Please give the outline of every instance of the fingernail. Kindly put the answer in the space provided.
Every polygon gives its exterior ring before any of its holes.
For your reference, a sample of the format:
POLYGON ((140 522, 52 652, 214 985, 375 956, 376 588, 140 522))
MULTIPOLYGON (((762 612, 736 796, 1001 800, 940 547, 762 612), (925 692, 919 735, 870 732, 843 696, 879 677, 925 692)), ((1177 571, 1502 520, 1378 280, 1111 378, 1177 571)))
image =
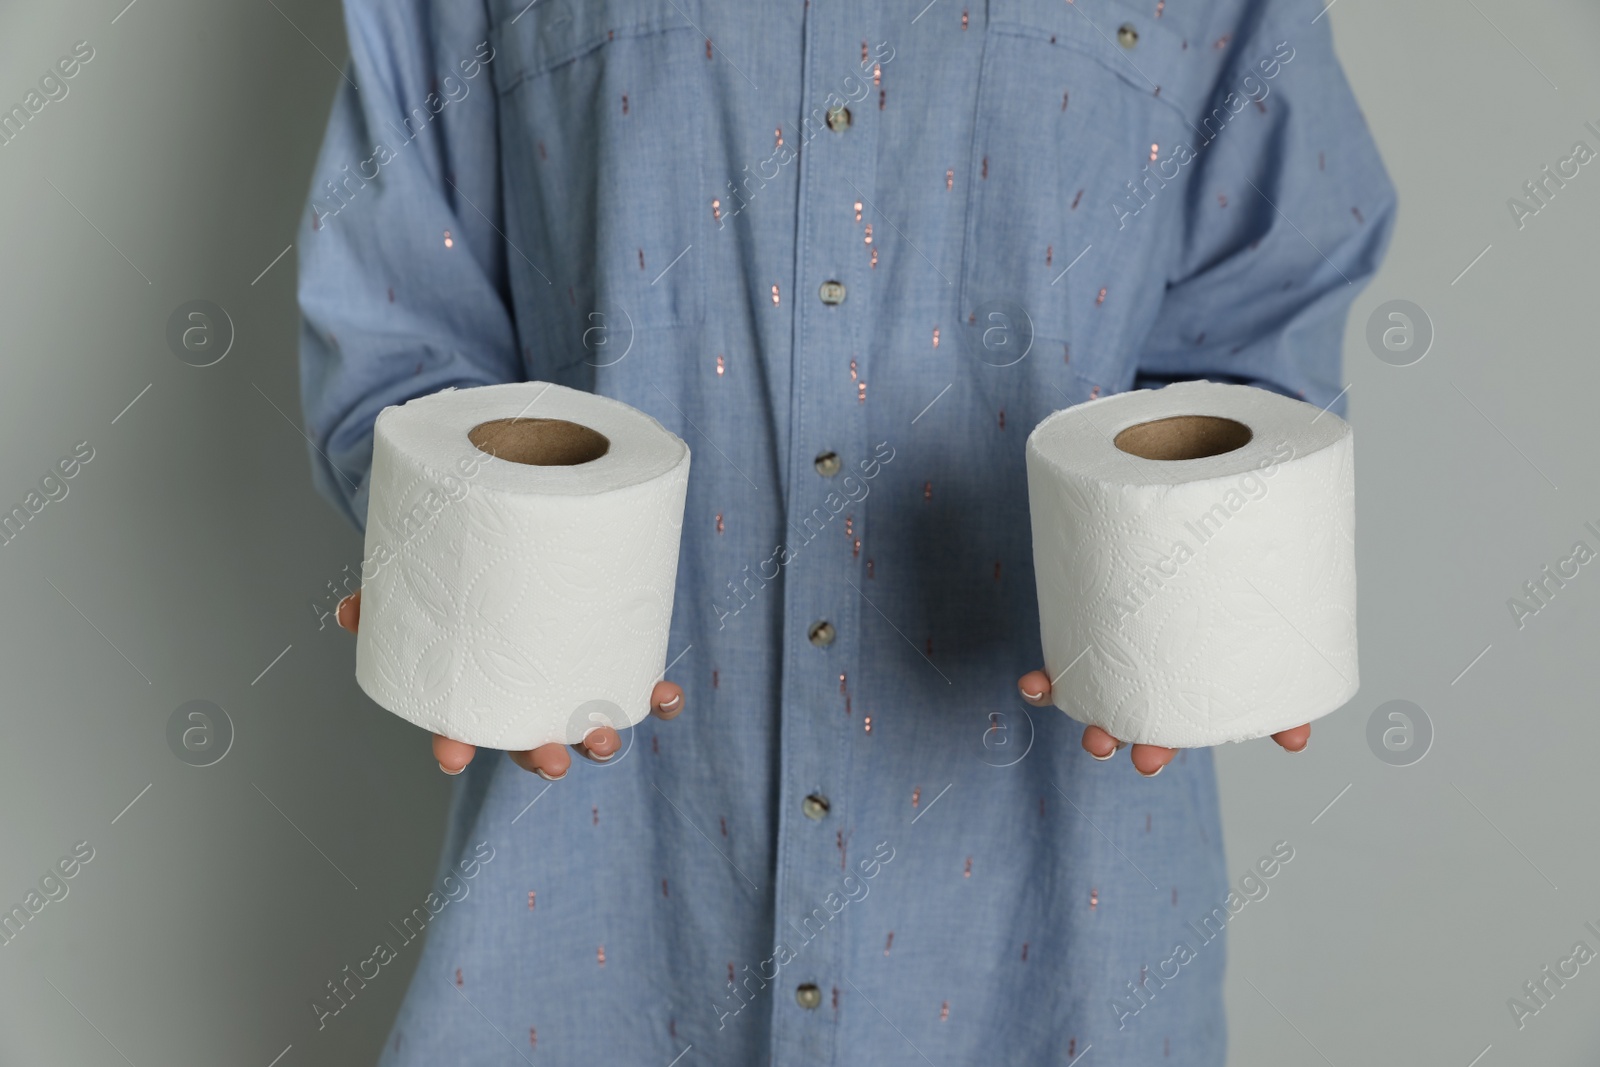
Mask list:
POLYGON ((1112 751, 1104 755, 1097 755, 1092 752, 1089 753, 1096 761, 1105 761, 1111 759, 1116 754, 1116 750, 1114 748, 1112 751))
POLYGON ((604 754, 595 751, 589 744, 589 738, 600 732, 605 727, 596 727, 585 734, 582 742, 583 746, 590 756, 596 760, 603 762, 607 761, 615 755, 615 752, 604 754))
POLYGON ((679 693, 670 700, 662 703, 659 706, 662 710, 669 711, 673 710, 681 703, 683 694, 679 693))
POLYGON ((1042 691, 1035 693, 1031 693, 1025 690, 1022 690, 1022 695, 1027 699, 1031 701, 1038 701, 1042 699, 1044 695, 1042 691))
POLYGON ((460 774, 465 768, 464 766, 453 771, 449 769, 440 761, 439 766, 442 772, 452 776, 460 774))
POLYGON ((566 771, 559 776, 552 776, 541 768, 535 767, 534 772, 540 777, 549 782, 555 782, 560 780, 566 776, 566 771))
POLYGON ((1139 770, 1140 775, 1147 778, 1153 778, 1159 775, 1164 770, 1166 765, 1164 764, 1153 772, 1147 773, 1139 770))

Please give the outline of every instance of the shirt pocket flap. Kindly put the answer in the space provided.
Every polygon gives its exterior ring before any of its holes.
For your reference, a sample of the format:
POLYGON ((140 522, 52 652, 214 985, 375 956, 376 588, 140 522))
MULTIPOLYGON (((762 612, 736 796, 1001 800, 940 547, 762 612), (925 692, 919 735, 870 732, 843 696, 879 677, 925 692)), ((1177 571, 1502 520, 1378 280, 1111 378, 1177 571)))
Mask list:
POLYGON ((494 34, 497 53, 494 69, 497 89, 504 94, 526 79, 537 76, 594 51, 610 41, 678 30, 693 31, 700 20, 698 0, 533 0, 508 0, 494 34))
POLYGON ((1193 114, 1196 99, 1204 94, 1206 77, 1215 73, 1203 59, 1203 50, 1154 15, 1144 13, 1116 0, 989 0, 989 25, 991 32, 1045 40, 1096 61, 1133 88, 1170 103, 1186 116, 1193 114))

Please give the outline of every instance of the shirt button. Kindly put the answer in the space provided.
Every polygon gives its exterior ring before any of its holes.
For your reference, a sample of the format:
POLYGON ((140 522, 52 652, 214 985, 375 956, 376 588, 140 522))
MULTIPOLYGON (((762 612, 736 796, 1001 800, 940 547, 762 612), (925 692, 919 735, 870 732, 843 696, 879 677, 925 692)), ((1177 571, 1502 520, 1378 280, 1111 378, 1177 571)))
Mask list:
POLYGON ((797 1003, 803 1008, 809 1010, 815 1010, 821 1005, 822 995, 819 986, 813 983, 805 983, 798 986, 795 994, 797 1003))
POLYGON ((1124 23, 1119 29, 1117 35, 1118 43, 1125 49, 1131 49, 1135 47, 1139 39, 1138 30, 1130 23, 1124 23))
POLYGON ((826 113, 826 123, 833 132, 842 133, 851 126, 851 113, 847 107, 841 105, 831 109, 826 113))
POLYGON ((837 306, 845 300, 846 294, 846 288, 843 283, 836 280, 831 280, 823 283, 819 289, 819 296, 823 303, 830 306, 837 306))
POLYGON ((817 455, 814 461, 815 468, 819 474, 825 477, 833 477, 840 471, 842 464, 839 455, 832 451, 825 451, 817 455))
POLYGON ((825 817, 829 810, 829 802, 825 796, 816 793, 806 796, 802 803, 802 809, 805 816, 815 821, 819 821, 825 817))
POLYGON ((824 619, 811 625, 808 636, 811 643, 820 648, 828 647, 833 643, 836 637, 835 627, 829 622, 824 619))

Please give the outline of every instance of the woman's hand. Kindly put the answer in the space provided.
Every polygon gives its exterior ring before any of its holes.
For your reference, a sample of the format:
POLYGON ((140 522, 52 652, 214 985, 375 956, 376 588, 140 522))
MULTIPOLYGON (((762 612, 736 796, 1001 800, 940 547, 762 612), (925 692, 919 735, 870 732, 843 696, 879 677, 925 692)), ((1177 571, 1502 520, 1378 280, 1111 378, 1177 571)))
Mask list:
MULTIPOLYGON (((570 768, 571 760, 563 744, 551 743, 532 750, 507 753, 514 763, 552 782, 564 777, 570 768)), ((621 749, 621 738, 616 730, 607 726, 594 729, 579 743, 571 746, 574 751, 593 762, 606 762, 621 749)), ((435 734, 433 738, 433 751, 442 771, 451 775, 459 774, 475 756, 475 746, 435 734)), ((674 683, 662 681, 656 684, 652 693, 651 714, 663 720, 671 720, 681 713, 685 703, 683 689, 674 683)), ((361 592, 357 591, 339 603, 336 612, 337 624, 352 633, 358 632, 361 592)))
MULTIPOLYGON (((1177 749, 1145 744, 1133 744, 1131 748, 1130 757, 1137 771, 1144 776, 1154 778, 1177 753, 1177 749)), ((1042 707, 1051 705, 1052 691, 1049 677, 1043 670, 1034 670, 1019 678, 1018 688, 1023 699, 1031 705, 1042 707)), ((1081 745, 1096 760, 1108 760, 1126 743, 1117 739, 1098 726, 1091 725, 1084 728, 1081 745)), ((1288 752, 1300 752, 1307 746, 1311 730, 1310 723, 1272 734, 1273 739, 1288 752)))

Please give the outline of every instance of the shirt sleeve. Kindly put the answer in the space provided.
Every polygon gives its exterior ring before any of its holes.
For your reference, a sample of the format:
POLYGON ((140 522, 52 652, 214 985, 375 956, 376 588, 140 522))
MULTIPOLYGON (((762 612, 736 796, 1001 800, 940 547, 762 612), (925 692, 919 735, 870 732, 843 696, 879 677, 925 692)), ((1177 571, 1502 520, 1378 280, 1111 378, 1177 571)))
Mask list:
POLYGON ((1215 43, 1232 46, 1204 111, 1194 124, 1178 254, 1154 325, 1139 358, 1136 388, 1157 387, 1178 380, 1205 378, 1273 389, 1344 414, 1341 353, 1345 322, 1354 297, 1379 266, 1392 229, 1397 198, 1333 49, 1327 19, 1310 22, 1313 11, 1298 0, 1264 0, 1248 7, 1245 21, 1215 43))
POLYGON ((494 80, 488 17, 482 0, 346 0, 344 16, 352 55, 334 104, 314 174, 308 208, 299 230, 300 382, 315 486, 360 528, 364 530, 374 422, 382 408, 450 386, 472 386, 516 380, 522 375, 507 291, 494 80))

